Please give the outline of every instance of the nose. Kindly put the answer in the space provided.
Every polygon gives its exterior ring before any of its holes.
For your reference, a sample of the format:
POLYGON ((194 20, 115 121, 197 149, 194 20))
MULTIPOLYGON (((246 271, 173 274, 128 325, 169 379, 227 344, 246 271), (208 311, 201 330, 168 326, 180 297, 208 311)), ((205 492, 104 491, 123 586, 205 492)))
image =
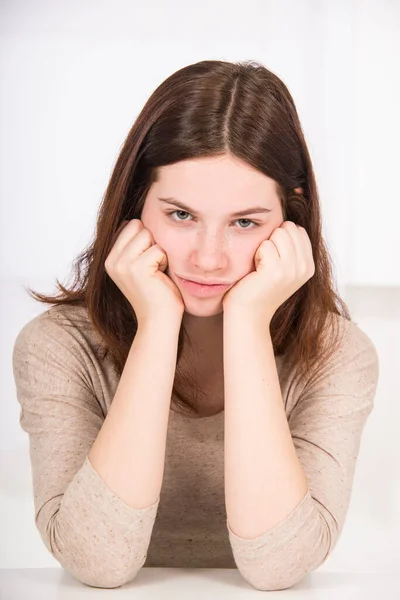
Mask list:
POLYGON ((192 262, 201 270, 208 272, 224 268, 226 265, 227 256, 226 251, 226 244, 223 236, 215 233, 208 234, 206 233, 203 235, 199 235, 196 240, 195 247, 192 253, 192 262))

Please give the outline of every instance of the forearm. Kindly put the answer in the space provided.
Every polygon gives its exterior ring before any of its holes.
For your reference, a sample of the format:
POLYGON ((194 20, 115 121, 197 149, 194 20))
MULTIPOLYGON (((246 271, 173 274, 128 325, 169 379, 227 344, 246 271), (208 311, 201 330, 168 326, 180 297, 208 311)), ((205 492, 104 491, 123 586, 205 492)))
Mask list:
POLYGON ((225 495, 228 522, 233 532, 240 537, 251 539, 264 534, 285 518, 299 503, 308 490, 307 480, 297 456, 286 417, 269 329, 265 331, 249 316, 225 313, 224 318, 224 370, 225 392, 225 495))
POLYGON ((93 467, 105 482, 128 506, 140 509, 154 504, 159 496, 163 479, 167 433, 171 396, 175 373, 180 323, 176 320, 156 320, 139 328, 133 342, 108 414, 88 456, 93 467))

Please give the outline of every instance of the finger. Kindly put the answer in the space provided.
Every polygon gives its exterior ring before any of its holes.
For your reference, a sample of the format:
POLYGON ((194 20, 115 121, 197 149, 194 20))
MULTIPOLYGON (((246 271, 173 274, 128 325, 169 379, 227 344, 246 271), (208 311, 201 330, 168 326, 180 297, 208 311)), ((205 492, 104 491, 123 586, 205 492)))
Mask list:
POLYGON ((142 222, 138 219, 133 219, 126 223, 121 223, 119 227, 116 232, 116 240, 115 240, 111 251, 113 258, 117 259, 121 254, 127 245, 136 236, 144 229, 142 222))
POLYGON ((293 240, 293 238, 285 227, 276 228, 270 238, 276 247, 279 256, 281 260, 288 264, 292 264, 297 257, 297 249, 296 245, 293 240))
POLYGON ((301 242, 302 246, 302 254, 303 258, 308 266, 314 262, 312 244, 307 232, 304 228, 300 227, 298 229, 298 236, 301 242))
POLYGON ((311 249, 311 242, 306 231, 303 227, 299 226, 292 222, 289 221, 284 223, 284 228, 289 234, 295 246, 297 255, 300 260, 305 256, 309 255, 311 249))
POLYGON ((303 227, 297 226, 296 236, 299 240, 301 245, 301 253, 299 256, 299 265, 302 271, 313 274, 315 272, 315 268, 313 252, 311 241, 306 230, 303 227))
POLYGON ((301 227, 299 228, 299 232, 302 237, 308 246, 312 249, 312 245, 311 240, 305 228, 301 227))
POLYGON ((119 234, 122 230, 129 222, 129 220, 125 220, 121 222, 117 229, 112 236, 111 247, 113 247, 117 239, 119 234))

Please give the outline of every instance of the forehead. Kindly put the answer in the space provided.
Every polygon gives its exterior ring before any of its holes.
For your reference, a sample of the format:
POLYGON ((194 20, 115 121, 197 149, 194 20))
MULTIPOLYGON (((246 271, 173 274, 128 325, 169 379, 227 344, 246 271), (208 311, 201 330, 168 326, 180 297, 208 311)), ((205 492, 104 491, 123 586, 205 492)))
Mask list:
POLYGON ((159 167, 157 181, 153 184, 156 192, 160 192, 163 197, 173 197, 191 204, 199 203, 203 204, 209 202, 213 205, 227 202, 230 206, 238 204, 237 209, 244 208, 243 203, 256 199, 260 201, 267 200, 279 199, 279 187, 276 181, 236 157, 223 156, 221 157, 207 157, 182 161, 169 165, 159 167))

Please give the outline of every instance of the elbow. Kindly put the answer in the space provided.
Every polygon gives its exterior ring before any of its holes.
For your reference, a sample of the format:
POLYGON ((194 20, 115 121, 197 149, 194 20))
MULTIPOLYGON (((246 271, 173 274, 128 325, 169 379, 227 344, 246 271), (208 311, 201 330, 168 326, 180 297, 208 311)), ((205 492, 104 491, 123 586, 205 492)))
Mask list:
POLYGON ((309 571, 304 571, 295 575, 297 576, 289 577, 286 574, 281 574, 277 573, 271 574, 267 577, 250 577, 243 575, 243 576, 253 588, 262 591, 278 591, 292 588, 294 586, 299 583, 308 575, 309 571))
POLYGON ((275 555, 271 555, 263 559, 250 562, 237 561, 238 570, 246 581, 255 589, 263 591, 277 591, 291 588, 299 583, 311 572, 316 570, 326 559, 329 554, 324 546, 308 548, 305 546, 293 548, 291 553, 288 548, 286 553, 279 553, 279 556, 275 555))
POLYGON ((125 572, 120 572, 110 569, 105 569, 102 571, 95 571, 85 565, 75 565, 72 567, 66 564, 62 567, 77 580, 85 585, 90 587, 111 589, 120 587, 132 581, 140 570, 141 566, 138 567, 135 571, 128 574, 125 572))
POLYGON ((89 555, 79 559, 74 552, 70 551, 62 554, 56 552, 52 554, 63 568, 78 581, 90 587, 111 589, 120 587, 134 580, 136 576, 145 562, 146 556, 144 556, 142 560, 136 561, 134 565, 127 566, 126 561, 116 562, 111 562, 105 564, 107 560, 106 556, 102 567, 98 561, 92 561, 89 555))
POLYGON ((331 553, 334 545, 330 531, 323 519, 318 514, 318 518, 308 521, 304 527, 303 531, 293 532, 292 539, 280 545, 275 542, 269 549, 265 548, 259 555, 252 553, 251 557, 246 553, 236 551, 235 559, 239 571, 245 580, 254 588, 263 591, 277 591, 291 588, 301 582, 310 572, 314 571, 322 565, 331 553))
POLYGON ((48 550, 61 566, 78 581, 88 586, 98 588, 118 588, 132 581, 136 576, 145 562, 147 555, 147 546, 138 547, 136 552, 132 550, 131 543, 126 539, 118 540, 114 538, 101 541, 96 535, 88 539, 79 533, 70 529, 65 530, 62 522, 57 520, 57 513, 50 521, 45 529, 38 529, 48 550))

